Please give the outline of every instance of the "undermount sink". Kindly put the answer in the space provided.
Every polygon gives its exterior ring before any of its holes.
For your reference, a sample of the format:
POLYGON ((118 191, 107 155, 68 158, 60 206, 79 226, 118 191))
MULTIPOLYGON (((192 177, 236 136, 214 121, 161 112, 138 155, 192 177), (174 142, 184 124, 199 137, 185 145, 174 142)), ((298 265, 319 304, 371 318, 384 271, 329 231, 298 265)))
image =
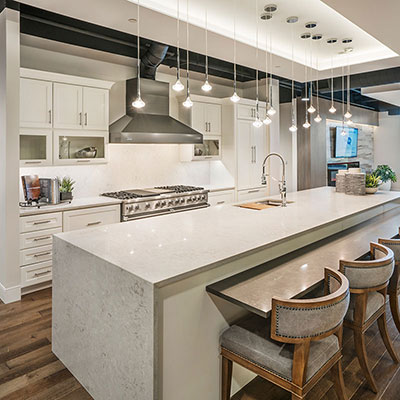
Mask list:
MULTIPOLYGON (((282 205, 282 200, 278 199, 268 199, 260 201, 243 203, 238 205, 238 207, 251 209, 258 210, 262 210, 275 207, 281 207, 282 205)), ((291 201, 287 200, 287 206, 295 202, 291 201)))
MULTIPOLYGON (((254 202, 257 204, 262 204, 272 206, 281 206, 282 204, 282 200, 280 199, 266 199, 266 200, 254 202)), ((287 204, 291 204, 295 202, 293 201, 287 200, 286 202, 287 204)))

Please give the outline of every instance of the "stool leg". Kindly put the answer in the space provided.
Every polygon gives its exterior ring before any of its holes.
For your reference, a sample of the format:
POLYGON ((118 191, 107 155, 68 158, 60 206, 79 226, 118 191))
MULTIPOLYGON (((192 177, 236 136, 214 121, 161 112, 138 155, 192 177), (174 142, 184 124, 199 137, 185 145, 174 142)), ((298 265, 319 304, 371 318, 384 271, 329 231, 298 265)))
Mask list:
POLYGON ((378 319, 378 325, 380 333, 386 348, 388 352, 392 358, 395 363, 399 363, 399 359, 394 349, 388 333, 386 319, 386 313, 383 313, 378 319))
POLYGON ((344 382, 343 378, 342 365, 341 360, 340 360, 331 368, 335 389, 336 393, 339 400, 347 400, 347 395, 346 397, 344 382))
POLYGON ((230 400, 231 387, 232 375, 232 361, 222 356, 222 394, 221 396, 222 400, 230 400))
POLYGON ((395 292, 391 292, 389 295, 390 303, 390 307, 393 318, 394 321, 398 331, 400 332, 400 318, 399 303, 397 289, 395 292))
POLYGON ((366 351, 365 340, 364 334, 360 330, 354 329, 354 337, 355 347, 360 366, 366 378, 371 390, 375 393, 379 392, 378 391, 377 387, 368 363, 366 351))

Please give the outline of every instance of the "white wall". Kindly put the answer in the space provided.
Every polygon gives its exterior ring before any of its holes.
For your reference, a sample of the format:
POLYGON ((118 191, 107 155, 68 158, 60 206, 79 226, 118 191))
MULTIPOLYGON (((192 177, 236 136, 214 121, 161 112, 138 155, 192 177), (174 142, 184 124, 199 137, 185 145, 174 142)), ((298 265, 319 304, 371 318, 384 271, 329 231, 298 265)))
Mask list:
MULTIPOLYGON (((81 197, 94 196, 106 191, 143 187, 151 187, 156 185, 179 184, 205 185, 210 184, 232 184, 233 180, 221 162, 217 161, 211 162, 207 161, 183 163, 179 159, 179 145, 164 145, 148 144, 134 145, 130 144, 124 145, 110 144, 109 149, 109 163, 105 165, 21 168, 21 175, 30 174, 37 174, 43 177, 52 177, 69 175, 77 182, 74 193, 74 197, 81 197)), ((38 69, 67 74, 109 80, 116 82, 110 92, 110 123, 125 115, 125 80, 136 76, 136 68, 132 66, 112 63, 103 60, 86 58, 79 55, 62 53, 26 46, 21 46, 21 67, 38 69)), ((231 94, 231 87, 213 83, 212 95, 216 97, 225 97, 231 94)), ((179 101, 175 92, 170 90, 170 114, 177 119, 179 101)), ((190 91, 194 94, 204 94, 200 89, 202 82, 193 80, 190 91)), ((175 76, 158 73, 157 80, 168 82, 174 82, 175 76)), ((22 188, 19 193, 22 200, 22 188)))
MULTIPOLYGON (((399 182, 400 180, 400 115, 393 116, 389 116, 388 113, 379 113, 379 127, 376 128, 374 134, 374 160, 375 166, 382 164, 388 164, 396 172, 399 182)), ((392 184, 392 189, 396 190, 400 190, 400 182, 392 184)))
POLYGON ((18 181, 19 153, 19 66, 20 60, 19 45, 20 29, 18 12, 7 8, 0 13, 0 188, 0 297, 3 302, 17 301, 20 297, 19 239, 18 181))

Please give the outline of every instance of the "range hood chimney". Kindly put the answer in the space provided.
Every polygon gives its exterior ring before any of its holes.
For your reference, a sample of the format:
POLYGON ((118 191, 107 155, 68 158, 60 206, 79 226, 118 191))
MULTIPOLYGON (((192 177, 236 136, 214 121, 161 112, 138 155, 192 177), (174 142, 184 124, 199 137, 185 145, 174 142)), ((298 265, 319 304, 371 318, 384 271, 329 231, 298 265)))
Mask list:
POLYGON ((142 100, 146 103, 145 107, 141 109, 137 109, 132 106, 132 102, 137 97, 137 78, 126 81, 126 114, 122 117, 110 125, 110 143, 152 143, 165 144, 169 143, 178 144, 191 143, 189 144, 203 143, 203 135, 197 131, 175 119, 169 115, 169 84, 167 83, 154 80, 157 67, 161 62, 165 56, 168 47, 153 44, 142 58, 142 67, 141 72, 146 78, 140 78, 142 100), (146 79, 148 77, 152 79, 146 79))

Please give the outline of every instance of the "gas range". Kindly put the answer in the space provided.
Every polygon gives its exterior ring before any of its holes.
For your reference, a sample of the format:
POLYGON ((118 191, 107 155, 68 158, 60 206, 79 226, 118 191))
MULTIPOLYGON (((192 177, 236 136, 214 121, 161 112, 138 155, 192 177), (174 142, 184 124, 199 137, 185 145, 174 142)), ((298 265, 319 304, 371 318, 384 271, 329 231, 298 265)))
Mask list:
POLYGON ((173 186, 163 186, 152 188, 127 190, 115 192, 104 193, 101 195, 122 200, 121 213, 121 221, 126 221, 148 217, 201 208, 208 207, 208 191, 201 187, 178 185, 173 186))

